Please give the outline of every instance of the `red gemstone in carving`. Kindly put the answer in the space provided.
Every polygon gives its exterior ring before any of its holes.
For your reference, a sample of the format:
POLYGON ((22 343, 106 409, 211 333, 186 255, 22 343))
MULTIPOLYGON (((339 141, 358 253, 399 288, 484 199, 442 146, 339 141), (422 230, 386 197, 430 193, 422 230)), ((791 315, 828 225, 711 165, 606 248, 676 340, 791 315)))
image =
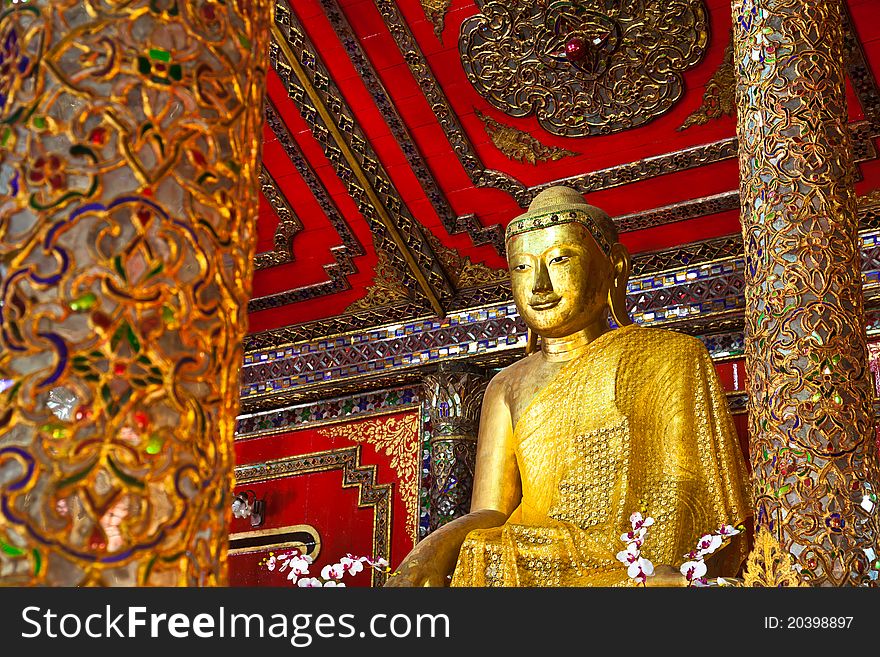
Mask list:
POLYGON ((586 55, 588 44, 580 37, 573 37, 565 43, 565 56, 570 61, 575 62, 583 60, 586 55))

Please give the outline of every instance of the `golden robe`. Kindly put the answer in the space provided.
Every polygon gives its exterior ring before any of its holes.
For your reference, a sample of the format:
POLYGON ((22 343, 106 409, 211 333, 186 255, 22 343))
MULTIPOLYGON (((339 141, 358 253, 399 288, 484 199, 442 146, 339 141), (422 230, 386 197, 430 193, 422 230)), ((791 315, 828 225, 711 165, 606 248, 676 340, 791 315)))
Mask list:
MULTIPOLYGON (((538 393, 516 423, 514 434, 515 454, 522 482, 522 502, 502 527, 471 531, 463 544, 452 581, 452 586, 616 586, 633 584, 616 554, 626 547, 620 536, 631 529, 629 516, 643 507, 656 521, 647 534, 641 555, 656 564, 681 565, 701 535, 715 531, 722 524, 737 525, 751 513, 744 459, 714 366, 703 344, 695 338, 665 330, 629 326, 603 334, 558 372, 554 379, 538 393)), ((725 575, 734 576, 745 555, 745 541, 738 537, 724 551, 725 575)))

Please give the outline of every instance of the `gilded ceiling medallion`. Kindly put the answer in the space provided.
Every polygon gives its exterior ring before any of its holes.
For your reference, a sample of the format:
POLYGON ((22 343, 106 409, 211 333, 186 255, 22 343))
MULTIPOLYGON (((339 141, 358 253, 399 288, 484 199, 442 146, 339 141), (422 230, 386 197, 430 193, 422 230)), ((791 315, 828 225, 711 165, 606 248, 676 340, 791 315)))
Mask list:
POLYGON ((463 21, 459 44, 463 67, 476 90, 494 106, 512 116, 523 117, 535 114, 541 126, 552 134, 571 137, 608 134, 636 127, 668 111, 683 93, 682 73, 702 59, 708 42, 708 14, 703 0, 646 0, 628 3, 612 3, 602 0, 560 1, 537 0, 476 0, 482 12, 463 21))

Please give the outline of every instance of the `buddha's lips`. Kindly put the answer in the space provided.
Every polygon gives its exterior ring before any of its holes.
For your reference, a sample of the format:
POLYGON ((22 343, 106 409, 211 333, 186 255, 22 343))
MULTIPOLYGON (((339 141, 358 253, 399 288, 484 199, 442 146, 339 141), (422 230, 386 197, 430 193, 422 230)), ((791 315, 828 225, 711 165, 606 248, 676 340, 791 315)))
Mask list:
POLYGON ((557 298, 539 302, 535 303, 531 302, 529 304, 530 307, 536 310, 547 310, 552 308, 556 306, 561 301, 561 297, 557 297, 557 298))

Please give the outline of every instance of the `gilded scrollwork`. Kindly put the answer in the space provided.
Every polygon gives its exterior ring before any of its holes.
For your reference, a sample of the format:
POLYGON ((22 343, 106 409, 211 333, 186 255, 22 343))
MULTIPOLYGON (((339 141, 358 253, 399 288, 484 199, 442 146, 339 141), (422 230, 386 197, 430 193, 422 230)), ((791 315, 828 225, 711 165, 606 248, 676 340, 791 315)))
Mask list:
POLYGON ((381 417, 354 423, 338 424, 319 429, 319 434, 332 439, 339 438, 358 443, 366 443, 372 445, 378 452, 390 457, 390 466, 397 476, 397 489, 407 511, 407 519, 406 526, 415 544, 417 538, 418 524, 418 499, 420 466, 419 455, 419 414, 411 413, 401 416, 381 417))
POLYGON ((0 579, 3 583, 48 586, 113 585, 204 586, 226 582, 227 513, 232 483, 232 439, 238 404, 238 375, 252 270, 260 136, 269 4, 264 0, 209 3, 33 0, 0 7, 0 410, 0 579))
POLYGON ((768 529, 761 529, 756 535, 754 547, 748 557, 744 573, 742 586, 747 587, 775 588, 782 587, 792 588, 805 586, 801 582, 797 571, 788 552, 782 548, 779 542, 768 529))
POLYGON ((733 10, 743 233, 746 269, 746 359, 749 384, 750 443, 757 525, 769 529, 784 549, 795 557, 801 578, 814 585, 860 585, 877 583, 878 520, 876 498, 880 475, 877 465, 871 385, 867 363, 850 132, 847 128, 844 75, 842 3, 832 0, 733 0, 733 10))
POLYGON ((453 0, 421 0, 421 4, 426 16, 432 23, 434 27, 434 32, 438 39, 441 38, 445 23, 445 18, 453 0))
POLYGON ((701 60, 708 42, 708 15, 703 0, 647 0, 636 3, 610 3, 593 0, 537 2, 525 0, 490 0, 477 2, 481 12, 462 23, 459 47, 463 66, 474 88, 496 108, 518 118, 535 114, 540 125, 552 134, 573 137, 614 133, 641 125, 669 110, 683 93, 682 73, 701 60))
POLYGON ((390 306, 399 303, 412 300, 412 293, 400 276, 399 272, 392 264, 385 250, 377 249, 377 262, 374 272, 375 276, 371 285, 367 287, 366 295, 349 305, 346 309, 345 313, 352 313, 365 310, 390 306))
POLYGON ((714 119, 733 115, 735 110, 735 79, 733 63, 733 44, 731 35, 731 40, 724 52, 722 62, 707 84, 703 96, 701 106, 690 115, 678 129, 680 131, 695 125, 703 125, 714 119))
POLYGON ((577 153, 562 148, 545 145, 530 134, 501 123, 477 110, 476 114, 483 124, 492 142, 504 155, 512 160, 534 165, 542 162, 559 160, 565 157, 576 156, 577 153))
POLYGON ((457 289, 471 288, 500 283, 509 283, 509 274, 507 269, 494 269, 482 263, 473 263, 470 257, 461 255, 455 249, 445 246, 432 232, 425 230, 425 236, 432 249, 440 260, 445 271, 457 289))

